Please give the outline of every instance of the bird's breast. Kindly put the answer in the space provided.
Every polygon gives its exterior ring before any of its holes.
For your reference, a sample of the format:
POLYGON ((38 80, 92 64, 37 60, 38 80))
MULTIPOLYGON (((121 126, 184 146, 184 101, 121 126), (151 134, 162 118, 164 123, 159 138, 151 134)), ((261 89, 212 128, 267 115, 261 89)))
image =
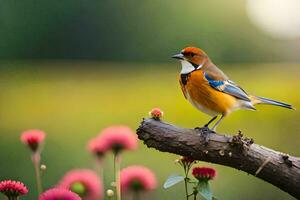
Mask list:
POLYGON ((198 70, 189 74, 186 78, 181 76, 180 79, 181 88, 185 97, 193 106, 205 113, 209 115, 214 116, 220 114, 225 114, 229 112, 236 104, 236 98, 222 92, 216 90, 210 86, 208 82, 205 78, 203 70, 198 70))

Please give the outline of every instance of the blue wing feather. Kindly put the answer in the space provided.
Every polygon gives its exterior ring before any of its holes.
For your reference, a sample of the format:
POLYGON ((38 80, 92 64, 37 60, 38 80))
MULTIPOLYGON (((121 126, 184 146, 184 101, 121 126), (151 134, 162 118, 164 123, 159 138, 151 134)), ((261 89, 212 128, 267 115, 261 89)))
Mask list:
POLYGON ((206 79, 209 83, 211 87, 217 90, 233 96, 240 99, 247 101, 251 101, 249 98, 248 94, 241 88, 233 82, 229 80, 215 80, 211 77, 210 77, 208 73, 205 73, 204 75, 206 79))
POLYGON ((208 81, 210 85, 214 88, 216 88, 222 85, 224 85, 224 81, 221 81, 215 80, 212 78, 206 73, 205 72, 205 77, 208 81))

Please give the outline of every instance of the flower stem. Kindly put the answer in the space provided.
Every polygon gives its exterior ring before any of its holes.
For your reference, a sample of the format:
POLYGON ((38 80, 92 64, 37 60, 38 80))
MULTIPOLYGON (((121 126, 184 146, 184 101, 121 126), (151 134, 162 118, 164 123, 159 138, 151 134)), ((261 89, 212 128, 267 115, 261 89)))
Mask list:
POLYGON ((114 153, 114 174, 115 182, 116 190, 116 194, 117 200, 121 200, 121 196, 120 181, 120 163, 121 161, 119 153, 114 153))
POLYGON ((19 197, 13 196, 9 197, 6 198, 9 200, 19 200, 19 197))
POLYGON ((188 190, 187 181, 188 178, 186 177, 184 178, 185 186, 186 200, 190 199, 189 198, 188 190))
MULTIPOLYGON (((198 192, 199 193, 197 189, 197 185, 195 188, 194 186, 193 193, 192 193, 194 197, 193 199, 196 200, 197 196, 198 192)), ((199 185, 199 182, 198 183, 199 185)))
POLYGON ((185 186, 186 200, 189 200, 188 187, 188 173, 189 169, 188 166, 184 165, 184 170, 185 176, 184 180, 185 186))
POLYGON ((103 160, 97 159, 95 165, 95 169, 98 173, 100 180, 103 184, 104 181, 104 174, 103 170, 104 172, 103 167, 103 160))
POLYGON ((197 194, 198 193, 194 193, 194 200, 196 200, 197 194))
POLYGON ((135 191, 133 192, 133 196, 132 200, 140 200, 140 195, 139 191, 135 191))
POLYGON ((40 167, 39 169, 40 161, 40 156, 39 152, 34 152, 32 155, 32 161, 34 166, 36 181, 36 183, 38 195, 42 193, 42 185, 40 173, 40 167))

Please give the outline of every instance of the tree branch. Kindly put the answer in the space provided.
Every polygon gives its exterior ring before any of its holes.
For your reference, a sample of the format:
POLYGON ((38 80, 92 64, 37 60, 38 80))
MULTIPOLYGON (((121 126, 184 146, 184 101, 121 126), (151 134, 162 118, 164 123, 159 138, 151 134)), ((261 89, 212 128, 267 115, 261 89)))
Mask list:
POLYGON ((144 119, 137 131, 138 137, 149 147, 151 147, 163 152, 168 152, 185 156, 198 160, 210 162, 238 169, 253 175, 270 183, 300 200, 300 158, 281 153, 265 147, 253 143, 253 140, 245 138, 244 139, 241 133, 235 136, 229 136, 217 134, 206 128, 194 129, 187 129, 174 126, 158 120, 150 119, 144 119))

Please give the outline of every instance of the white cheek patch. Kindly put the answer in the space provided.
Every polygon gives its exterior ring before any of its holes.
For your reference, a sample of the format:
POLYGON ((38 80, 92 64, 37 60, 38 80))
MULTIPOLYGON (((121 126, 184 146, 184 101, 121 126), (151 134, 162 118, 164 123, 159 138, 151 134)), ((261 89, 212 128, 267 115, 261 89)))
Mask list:
POLYGON ((181 60, 182 67, 181 74, 187 74, 195 70, 195 67, 189 62, 185 60, 181 60))

